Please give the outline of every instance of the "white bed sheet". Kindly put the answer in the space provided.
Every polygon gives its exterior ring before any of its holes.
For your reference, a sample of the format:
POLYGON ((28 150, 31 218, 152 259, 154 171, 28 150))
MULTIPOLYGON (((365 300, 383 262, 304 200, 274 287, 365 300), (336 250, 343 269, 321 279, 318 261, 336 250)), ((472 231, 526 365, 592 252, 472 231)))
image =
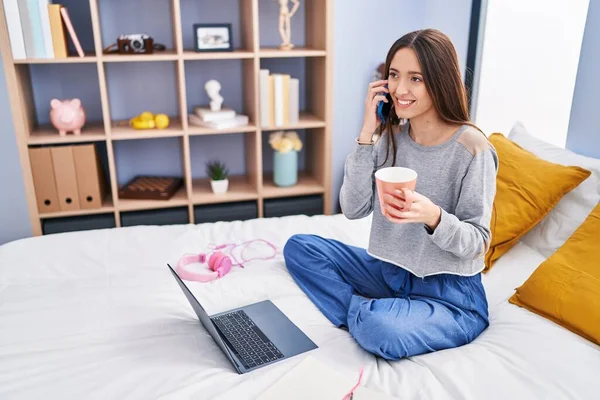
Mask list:
MULTIPOLYGON (((200 323, 165 265, 184 253, 205 251, 207 243, 241 242, 253 238, 266 238, 282 248, 287 238, 294 233, 313 233, 361 246, 367 245, 370 218, 351 222, 341 215, 312 217, 300 216, 192 226, 145 226, 54 235, 20 240, 0 247, 0 399, 60 398, 137 399, 253 399, 303 358, 298 356, 244 375, 237 375, 200 323)), ((252 262, 242 269, 236 267, 226 277, 212 283, 188 283, 211 314, 268 298, 320 346, 310 354, 354 378, 361 364, 365 365, 364 385, 404 399, 593 399, 600 391, 600 347, 551 322, 507 302, 514 289, 545 259, 526 245, 518 244, 483 278, 490 302, 491 326, 470 345, 393 362, 376 358, 361 349, 347 332, 336 328, 321 314, 291 279, 280 256, 273 260, 252 262)))

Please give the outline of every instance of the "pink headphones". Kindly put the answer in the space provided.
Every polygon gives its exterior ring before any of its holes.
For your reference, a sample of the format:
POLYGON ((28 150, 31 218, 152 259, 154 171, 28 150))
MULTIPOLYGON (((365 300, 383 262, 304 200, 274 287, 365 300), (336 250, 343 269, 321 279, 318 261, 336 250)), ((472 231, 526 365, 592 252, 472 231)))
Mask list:
MULTIPOLYGON (((208 259, 208 265, 211 271, 206 274, 189 271, 185 266, 192 263, 205 263, 207 255, 205 253, 193 254, 188 254, 181 257, 178 262, 176 269, 177 273, 182 279, 202 282, 208 282, 222 277, 231 271, 232 266, 237 265, 243 268, 244 266, 242 263, 238 262, 232 252, 228 255, 222 251, 214 251, 208 259), (233 260, 237 261, 234 264, 233 260)), ((230 247, 230 252, 235 248, 239 246, 243 246, 241 259, 242 257, 243 262, 247 262, 260 259, 265 260, 274 258, 278 252, 276 247, 271 243, 262 239, 255 239, 239 244, 224 244, 216 246, 212 245, 210 247, 214 250, 221 250, 230 247), (260 257, 249 259, 244 258, 243 251, 252 243, 258 241, 264 242, 274 250, 274 254, 268 257, 260 257)))

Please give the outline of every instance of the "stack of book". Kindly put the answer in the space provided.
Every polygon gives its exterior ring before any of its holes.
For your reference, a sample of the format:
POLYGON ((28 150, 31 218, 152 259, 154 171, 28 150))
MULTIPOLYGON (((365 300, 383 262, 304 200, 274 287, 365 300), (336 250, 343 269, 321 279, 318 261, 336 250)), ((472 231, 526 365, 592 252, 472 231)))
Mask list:
POLYGON ((249 121, 249 117, 247 115, 237 114, 234 109, 226 108, 217 111, 213 111, 208 107, 194 107, 194 113, 188 115, 188 121, 190 125, 199 126, 212 129, 226 129, 248 125, 249 121))
POLYGON ((287 74, 272 73, 267 69, 261 69, 259 74, 260 118, 262 127, 273 127, 297 124, 299 121, 299 79, 294 78, 287 74))
POLYGON ((69 17, 67 9, 60 4, 52 3, 52 0, 2 0, 4 9, 13 59, 40 58, 68 58, 67 30, 79 56, 84 58, 84 53, 69 17))

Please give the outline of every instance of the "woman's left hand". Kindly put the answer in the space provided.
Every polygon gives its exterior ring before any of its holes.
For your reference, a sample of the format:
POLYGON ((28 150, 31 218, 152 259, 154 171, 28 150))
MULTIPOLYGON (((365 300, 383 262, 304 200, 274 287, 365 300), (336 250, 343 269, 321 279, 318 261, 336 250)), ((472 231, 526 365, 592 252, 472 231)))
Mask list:
POLYGON ((391 222, 400 224, 407 223, 423 223, 433 230, 438 226, 441 216, 441 209, 436 205, 427 197, 409 189, 402 189, 394 191, 396 195, 384 194, 384 216, 391 222), (407 210, 403 210, 406 205, 407 210))

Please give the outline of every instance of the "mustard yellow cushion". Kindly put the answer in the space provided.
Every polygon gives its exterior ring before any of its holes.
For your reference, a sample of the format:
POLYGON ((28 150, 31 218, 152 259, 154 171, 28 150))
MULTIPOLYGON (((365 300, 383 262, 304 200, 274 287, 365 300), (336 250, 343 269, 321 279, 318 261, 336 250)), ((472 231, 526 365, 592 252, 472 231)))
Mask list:
POLYGON ((539 266, 523 285, 522 284, 508 301, 544 317, 595 343, 600 345, 600 246, 598 242, 600 238, 600 203, 568 240, 551 256, 539 266))
POLYGON ((499 162, 497 178, 497 192, 493 205, 491 223, 491 243, 485 257, 485 266, 484 273, 488 271, 500 257, 511 249, 519 240, 523 236, 542 220, 561 199, 564 195, 575 188, 591 174, 589 170, 576 166, 564 166, 544 160, 523 148, 500 133, 494 133, 488 138, 497 151, 499 162))

